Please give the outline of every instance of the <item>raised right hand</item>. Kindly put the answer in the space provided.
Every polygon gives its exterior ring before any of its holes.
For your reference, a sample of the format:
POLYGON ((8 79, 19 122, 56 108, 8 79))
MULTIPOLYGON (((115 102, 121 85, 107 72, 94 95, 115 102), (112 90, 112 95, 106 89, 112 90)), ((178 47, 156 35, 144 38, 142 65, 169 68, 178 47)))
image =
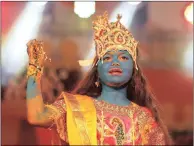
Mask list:
POLYGON ((31 40, 27 45, 28 49, 27 49, 29 57, 29 64, 27 74, 28 79, 27 88, 27 97, 26 95, 27 101, 27 118, 29 122, 30 123, 36 125, 49 125, 53 122, 53 118, 50 118, 53 114, 54 111, 45 106, 42 96, 42 93, 40 81, 42 76, 43 70, 43 64, 46 59, 48 59, 44 50, 43 51, 44 46, 43 42, 35 40, 31 40))
POLYGON ((29 58, 29 63, 41 68, 42 66, 43 68, 43 64, 44 60, 46 60, 47 57, 45 52, 44 49, 44 43, 42 41, 38 41, 35 39, 30 41, 29 41, 27 45, 27 51, 29 58))

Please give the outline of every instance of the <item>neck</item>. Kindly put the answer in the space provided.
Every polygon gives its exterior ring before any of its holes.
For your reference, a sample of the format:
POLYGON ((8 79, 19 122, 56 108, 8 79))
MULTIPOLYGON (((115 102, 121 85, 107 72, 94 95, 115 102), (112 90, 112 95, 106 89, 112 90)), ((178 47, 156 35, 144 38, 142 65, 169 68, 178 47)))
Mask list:
POLYGON ((102 92, 100 96, 99 95, 98 100, 103 100, 111 104, 115 104, 117 105, 124 106, 128 105, 130 101, 127 98, 127 86, 118 88, 113 87, 103 84, 102 85, 102 92))

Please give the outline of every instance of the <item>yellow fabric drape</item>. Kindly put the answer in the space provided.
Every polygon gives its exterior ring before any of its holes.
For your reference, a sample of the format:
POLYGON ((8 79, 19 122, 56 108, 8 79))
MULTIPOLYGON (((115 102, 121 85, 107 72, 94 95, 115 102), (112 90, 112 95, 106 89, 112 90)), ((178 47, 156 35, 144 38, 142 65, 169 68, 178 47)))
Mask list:
POLYGON ((64 94, 64 98, 66 106, 67 114, 66 121, 67 119, 67 126, 68 140, 70 145, 97 145, 97 130, 96 132, 97 126, 97 122, 96 111, 92 98, 88 97, 89 96, 77 95, 73 95, 65 93, 64 94))

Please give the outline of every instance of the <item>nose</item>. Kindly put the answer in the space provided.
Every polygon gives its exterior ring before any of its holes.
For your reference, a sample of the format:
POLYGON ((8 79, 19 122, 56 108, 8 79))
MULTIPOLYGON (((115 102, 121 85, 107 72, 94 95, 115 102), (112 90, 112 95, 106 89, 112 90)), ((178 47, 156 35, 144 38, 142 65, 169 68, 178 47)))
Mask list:
POLYGON ((114 62, 113 61, 112 66, 120 66, 120 64, 116 62, 114 62))

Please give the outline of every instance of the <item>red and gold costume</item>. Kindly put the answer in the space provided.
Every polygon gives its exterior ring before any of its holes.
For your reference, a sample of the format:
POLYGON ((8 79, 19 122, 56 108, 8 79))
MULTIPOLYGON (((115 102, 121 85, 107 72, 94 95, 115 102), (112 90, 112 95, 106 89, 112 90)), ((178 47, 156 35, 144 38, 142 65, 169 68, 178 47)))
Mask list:
POLYGON ((99 101, 88 96, 65 94, 67 93, 62 93, 60 99, 53 104, 47 106, 53 109, 60 115, 57 119, 55 117, 55 124, 54 129, 55 127, 60 138, 60 139, 71 145, 108 145, 165 145, 164 134, 161 129, 155 121, 151 113, 147 108, 139 106, 132 102, 127 106, 122 106, 114 105, 107 103, 103 101, 99 101))

